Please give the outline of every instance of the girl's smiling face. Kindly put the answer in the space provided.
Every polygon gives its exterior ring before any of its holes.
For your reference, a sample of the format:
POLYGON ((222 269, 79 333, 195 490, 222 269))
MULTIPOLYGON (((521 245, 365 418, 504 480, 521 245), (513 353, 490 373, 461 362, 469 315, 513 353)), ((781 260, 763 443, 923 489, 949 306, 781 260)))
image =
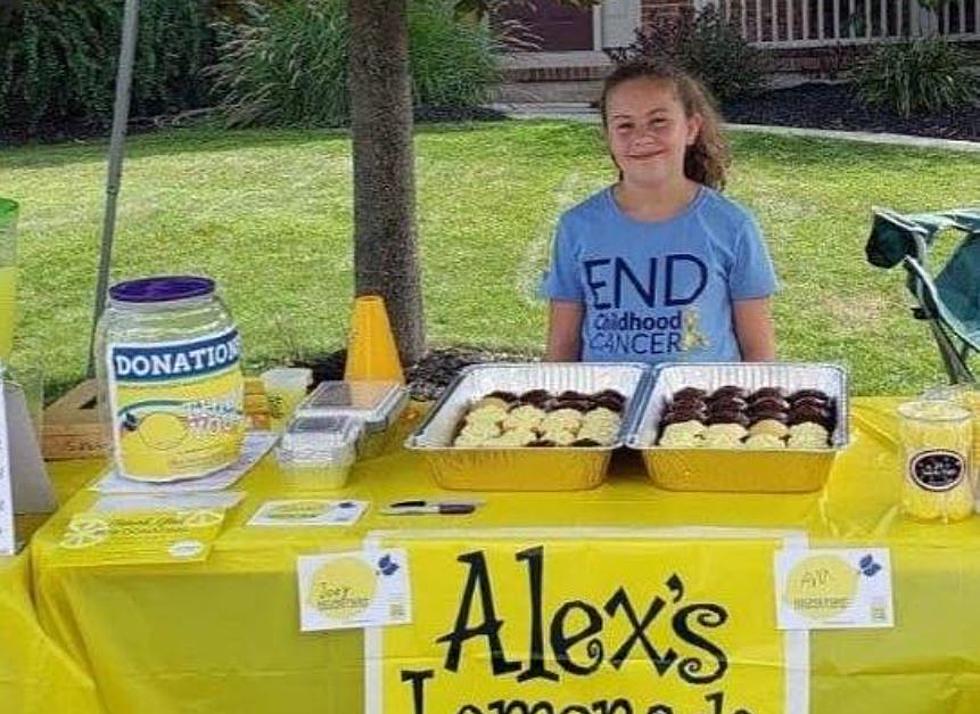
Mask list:
POLYGON ((606 100, 606 131, 609 148, 614 160, 629 182, 651 186, 660 185, 684 178, 684 159, 687 148, 696 141, 702 122, 698 113, 687 117, 684 107, 671 82, 662 80, 640 77, 623 82, 612 90, 606 100))

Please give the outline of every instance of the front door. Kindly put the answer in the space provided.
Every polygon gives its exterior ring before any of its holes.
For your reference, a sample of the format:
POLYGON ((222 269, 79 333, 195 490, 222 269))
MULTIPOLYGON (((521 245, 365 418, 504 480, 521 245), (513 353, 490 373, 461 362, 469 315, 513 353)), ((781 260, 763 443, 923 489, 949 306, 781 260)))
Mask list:
POLYGON ((531 0, 527 4, 509 3, 498 15, 499 19, 519 20, 524 26, 525 34, 535 36, 539 45, 536 49, 546 51, 593 50, 593 11, 591 7, 581 9, 564 5, 554 0, 531 0))

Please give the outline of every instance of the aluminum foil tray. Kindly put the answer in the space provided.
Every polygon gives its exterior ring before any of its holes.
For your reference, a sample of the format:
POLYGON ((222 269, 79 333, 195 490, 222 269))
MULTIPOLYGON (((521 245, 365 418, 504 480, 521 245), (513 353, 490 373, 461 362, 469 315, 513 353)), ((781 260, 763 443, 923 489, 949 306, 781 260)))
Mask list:
POLYGON ((631 363, 517 363, 513 364, 478 364, 463 369, 406 443, 407 448, 419 451, 423 454, 437 483, 443 488, 460 490, 557 491, 590 489, 603 482, 612 451, 622 445, 643 391, 651 376, 650 366, 631 363), (451 444, 457 425, 471 403, 496 390, 512 391, 517 393, 540 388, 555 393, 572 390, 589 393, 612 388, 627 397, 621 430, 615 444, 599 447, 509 447, 496 449, 456 447, 451 444))
POLYGON ((627 446, 641 452, 648 474, 655 484, 665 489, 687 491, 768 492, 804 492, 820 490, 826 482, 837 454, 850 443, 847 374, 842 368, 834 365, 791 363, 686 363, 659 366, 654 370, 651 387, 647 392, 627 435, 627 446), (727 384, 741 386, 750 391, 766 386, 779 386, 791 391, 807 388, 820 389, 832 397, 837 410, 835 430, 831 436, 831 447, 826 449, 747 450, 662 447, 655 445, 662 413, 671 396, 681 388, 691 386, 711 391, 727 384))

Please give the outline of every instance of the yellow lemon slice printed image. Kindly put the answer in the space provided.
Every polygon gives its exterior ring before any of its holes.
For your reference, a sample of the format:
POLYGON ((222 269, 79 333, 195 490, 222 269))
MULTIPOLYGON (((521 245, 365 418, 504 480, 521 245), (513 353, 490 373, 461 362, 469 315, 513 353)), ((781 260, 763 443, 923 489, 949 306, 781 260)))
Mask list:
POLYGON ((785 598, 788 604, 799 613, 813 620, 827 620, 843 613, 853 601, 858 588, 859 571, 839 556, 827 555, 818 555, 802 559, 788 574, 785 598))
POLYGON ((193 510, 179 512, 178 515, 183 525, 192 528, 199 528, 215 526, 221 523, 224 516, 221 511, 206 509, 197 509, 193 510))
POLYGON ((69 549, 80 549, 93 546, 107 539, 109 534, 109 524, 103 519, 91 516, 79 516, 71 520, 65 533, 60 542, 60 546, 69 549))
POLYGON ((139 422, 137 429, 138 434, 145 445, 152 449, 164 451, 173 449, 180 445, 188 435, 188 431, 185 421, 177 415, 166 412, 154 412, 143 417, 139 422))
POLYGON ((295 501, 297 502, 279 505, 266 511, 267 518, 286 520, 315 518, 326 514, 330 508, 330 504, 320 501, 295 501))
POLYGON ((324 615, 337 620, 345 621, 350 620, 364 613, 374 598, 377 586, 376 576, 372 568, 358 558, 340 558, 324 565, 313 574, 308 596, 308 603, 324 615))

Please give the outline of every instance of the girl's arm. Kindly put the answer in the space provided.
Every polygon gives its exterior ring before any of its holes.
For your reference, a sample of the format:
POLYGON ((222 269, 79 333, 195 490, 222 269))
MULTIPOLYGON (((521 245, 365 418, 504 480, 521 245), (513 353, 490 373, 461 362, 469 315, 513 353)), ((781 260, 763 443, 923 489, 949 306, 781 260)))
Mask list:
POLYGON ((552 300, 550 304, 550 315, 545 361, 579 361, 581 352, 581 343, 580 332, 584 311, 582 303, 576 302, 552 300))
POLYGON ((774 324, 772 320, 770 298, 739 300, 733 302, 733 314, 734 328, 743 360, 753 362, 774 360, 776 356, 774 324))

